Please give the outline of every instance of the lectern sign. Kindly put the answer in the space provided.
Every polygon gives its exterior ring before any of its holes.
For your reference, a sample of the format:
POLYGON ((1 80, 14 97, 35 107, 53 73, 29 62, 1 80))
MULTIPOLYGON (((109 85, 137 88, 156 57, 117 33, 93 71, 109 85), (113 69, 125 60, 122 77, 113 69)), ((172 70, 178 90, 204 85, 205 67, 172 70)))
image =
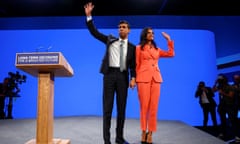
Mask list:
POLYGON ((21 53, 23 54, 18 54, 17 57, 17 64, 57 64, 59 63, 59 59, 60 55, 59 53, 21 53))
POLYGON ((32 53, 17 53, 16 56, 16 61, 15 63, 17 68, 19 68, 24 71, 32 75, 37 77, 39 72, 50 72, 54 73, 54 76, 61 77, 68 77, 73 76, 73 70, 64 57, 61 52, 36 52, 32 53))

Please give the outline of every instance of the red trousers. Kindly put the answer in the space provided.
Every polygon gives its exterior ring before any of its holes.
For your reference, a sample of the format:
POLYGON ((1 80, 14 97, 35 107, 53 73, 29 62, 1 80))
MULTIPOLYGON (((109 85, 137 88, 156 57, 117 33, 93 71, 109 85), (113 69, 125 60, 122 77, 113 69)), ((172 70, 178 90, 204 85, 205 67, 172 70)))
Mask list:
POLYGON ((152 81, 150 82, 138 82, 137 84, 138 96, 140 104, 140 125, 142 130, 147 131, 151 131, 153 132, 157 130, 157 118, 158 106, 160 95, 160 84, 159 82, 155 82, 152 78, 152 81))

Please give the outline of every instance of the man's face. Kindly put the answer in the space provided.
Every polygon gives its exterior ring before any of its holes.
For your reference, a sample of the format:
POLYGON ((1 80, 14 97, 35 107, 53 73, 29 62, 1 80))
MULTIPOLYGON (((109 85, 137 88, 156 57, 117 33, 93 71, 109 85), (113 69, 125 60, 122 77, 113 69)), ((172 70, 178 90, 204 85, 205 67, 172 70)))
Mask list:
POLYGON ((234 82, 236 83, 240 83, 240 76, 238 75, 234 75, 234 82))
POLYGON ((203 84, 199 84, 199 88, 202 89, 204 88, 204 85, 203 84))
POLYGON ((127 38, 130 31, 130 30, 127 24, 123 23, 121 25, 120 23, 118 27, 119 33, 120 38, 124 39, 127 38))
POLYGON ((9 83, 9 79, 4 79, 4 84, 8 84, 9 83))

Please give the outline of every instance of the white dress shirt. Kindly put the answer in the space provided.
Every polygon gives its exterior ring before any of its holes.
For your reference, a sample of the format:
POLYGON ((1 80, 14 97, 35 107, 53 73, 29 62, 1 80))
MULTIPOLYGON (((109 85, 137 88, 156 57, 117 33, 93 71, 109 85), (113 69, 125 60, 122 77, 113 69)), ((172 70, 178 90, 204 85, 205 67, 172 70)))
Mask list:
MULTIPOLYGON (((109 66, 111 67, 115 67, 120 68, 120 41, 123 39, 119 39, 119 40, 112 43, 109 48, 109 66)), ((122 41, 124 41, 123 48, 123 52, 124 64, 126 64, 127 48, 127 44, 128 40, 126 39, 124 40, 122 41)), ((126 66, 125 67, 126 69, 126 66)))
MULTIPOLYGON (((116 41, 111 44, 109 48, 109 66, 112 67, 120 68, 120 41, 123 39, 118 38, 120 39, 116 41)), ((124 40, 123 49, 123 56, 124 60, 123 60, 125 64, 126 65, 127 48, 128 40, 129 39, 124 39, 123 42, 124 40)), ((87 21, 88 21, 92 20, 92 16, 87 16, 87 21)), ((125 67, 126 70, 126 66, 125 67)))

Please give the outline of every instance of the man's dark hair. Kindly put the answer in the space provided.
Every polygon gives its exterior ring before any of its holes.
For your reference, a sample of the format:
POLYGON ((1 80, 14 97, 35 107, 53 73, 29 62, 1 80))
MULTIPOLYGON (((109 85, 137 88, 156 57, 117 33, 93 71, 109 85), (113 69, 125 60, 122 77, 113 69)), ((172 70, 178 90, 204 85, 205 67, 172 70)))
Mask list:
POLYGON ((127 25, 130 30, 130 25, 128 21, 124 20, 120 20, 119 25, 122 24, 127 24, 127 25))
POLYGON ((205 82, 204 81, 200 81, 199 84, 199 86, 205 86, 205 82))

